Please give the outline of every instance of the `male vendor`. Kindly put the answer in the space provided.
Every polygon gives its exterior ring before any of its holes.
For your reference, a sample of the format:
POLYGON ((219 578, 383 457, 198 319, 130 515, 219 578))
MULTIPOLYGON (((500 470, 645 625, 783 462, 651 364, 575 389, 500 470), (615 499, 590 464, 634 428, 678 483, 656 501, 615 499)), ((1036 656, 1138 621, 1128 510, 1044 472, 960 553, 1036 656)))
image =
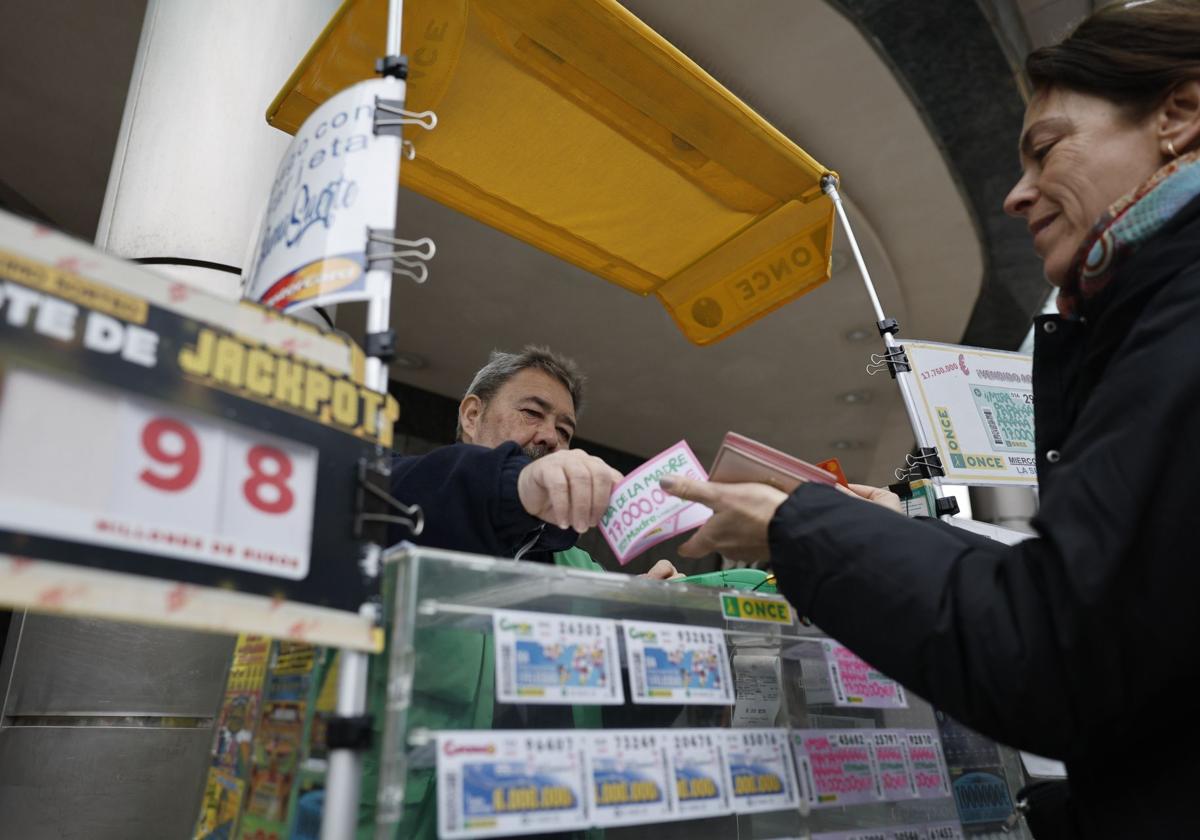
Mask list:
MULTIPOLYGON (((493 352, 487 364, 476 374, 459 406, 456 439, 461 443, 420 456, 401 456, 393 463, 392 494, 403 502, 421 505, 427 519, 424 533, 417 540, 421 545, 601 570, 585 551, 573 547, 578 534, 597 524, 621 475, 599 459, 569 448, 582 404, 584 378, 572 360, 543 347, 528 346, 520 353, 493 352)), ((678 573, 670 561, 660 560, 646 576, 664 580, 678 573)), ((407 536, 398 530, 395 541, 407 536)))
MULTIPOLYGON (((569 448, 582 402, 583 379, 574 362, 545 348, 531 346, 518 353, 495 352, 474 378, 459 406, 458 443, 421 456, 401 456, 393 463, 392 494, 403 502, 423 506, 426 529, 417 541, 423 545, 601 571, 584 550, 573 547, 577 535, 598 522, 621 475, 599 459, 569 448)), ((418 633, 418 665, 409 717, 409 731, 419 727, 431 730, 507 728, 594 728, 600 726, 599 707, 525 706, 494 705, 494 654, 486 636, 470 631, 435 630, 418 633)), ((409 772, 403 819, 395 837, 436 838, 436 802, 432 770, 409 772)), ((376 784, 373 755, 366 761, 359 837, 372 837, 376 784)), ((371 696, 377 734, 382 731, 384 673, 373 668, 371 696)), ((664 580, 677 573, 670 561, 660 560, 647 576, 664 580)))

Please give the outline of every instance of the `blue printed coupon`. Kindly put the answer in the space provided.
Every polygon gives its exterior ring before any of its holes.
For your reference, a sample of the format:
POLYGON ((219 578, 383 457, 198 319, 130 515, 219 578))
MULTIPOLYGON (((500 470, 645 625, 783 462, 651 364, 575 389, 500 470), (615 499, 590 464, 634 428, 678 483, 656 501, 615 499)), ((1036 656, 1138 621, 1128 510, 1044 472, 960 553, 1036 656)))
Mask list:
POLYGON ((788 742, 787 729, 735 729, 726 731, 725 754, 727 769, 727 782, 732 793, 733 810, 737 813, 749 813, 772 810, 799 809, 802 814, 808 814, 808 802, 799 796, 794 768, 788 742))
POLYGON ((624 701, 617 637, 617 623, 610 620, 531 612, 496 611, 493 620, 497 697, 500 702, 556 704, 573 703, 619 705, 624 701))
POLYGON ((680 819, 688 819, 725 815, 732 812, 722 747, 723 734, 712 729, 672 729, 665 733, 670 761, 674 775, 677 810, 680 819))
POLYGON ((665 733, 649 730, 610 730, 588 734, 586 746, 591 822, 597 826, 612 826, 656 822, 675 818, 665 733))
POLYGON ((446 731, 437 736, 438 836, 449 839, 533 834, 581 829, 588 825, 584 779, 584 761, 581 736, 567 731, 446 731))
POLYGON ((733 705, 734 697, 727 650, 723 631, 717 628, 695 627, 625 620, 623 626, 629 669, 633 702, 641 704, 690 704, 733 705))

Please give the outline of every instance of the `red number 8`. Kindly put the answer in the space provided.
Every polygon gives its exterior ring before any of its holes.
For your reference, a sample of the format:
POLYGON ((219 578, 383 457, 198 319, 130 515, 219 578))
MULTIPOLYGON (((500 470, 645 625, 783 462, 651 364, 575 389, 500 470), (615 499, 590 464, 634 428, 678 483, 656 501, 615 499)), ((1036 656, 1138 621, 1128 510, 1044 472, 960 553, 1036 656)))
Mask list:
POLYGON ((250 448, 247 457, 247 462, 251 470, 251 476, 243 484, 243 492, 248 502, 257 509, 267 514, 282 514, 290 510, 294 503, 294 495, 285 482, 292 475, 293 467, 287 455, 278 449, 263 445, 257 445, 250 448), (274 487, 278 492, 278 498, 270 502, 262 497, 261 490, 265 486, 274 487), (263 461, 272 461, 276 467, 270 474, 263 470, 263 461))

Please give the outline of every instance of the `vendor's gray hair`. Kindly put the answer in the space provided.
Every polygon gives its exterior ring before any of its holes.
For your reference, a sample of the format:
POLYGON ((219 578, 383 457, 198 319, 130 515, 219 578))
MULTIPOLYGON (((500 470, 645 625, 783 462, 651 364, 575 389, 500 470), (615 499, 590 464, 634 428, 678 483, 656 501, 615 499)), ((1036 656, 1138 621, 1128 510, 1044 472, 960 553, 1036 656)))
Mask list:
MULTIPOLYGON (((475 395, 486 406, 505 383, 522 370, 533 368, 544 372, 560 381, 569 391, 577 417, 582 410, 585 378, 574 361, 543 346, 528 345, 519 354, 493 350, 486 365, 478 371, 466 391, 464 397, 475 395)), ((456 428, 456 441, 461 441, 463 431, 460 418, 456 428)))

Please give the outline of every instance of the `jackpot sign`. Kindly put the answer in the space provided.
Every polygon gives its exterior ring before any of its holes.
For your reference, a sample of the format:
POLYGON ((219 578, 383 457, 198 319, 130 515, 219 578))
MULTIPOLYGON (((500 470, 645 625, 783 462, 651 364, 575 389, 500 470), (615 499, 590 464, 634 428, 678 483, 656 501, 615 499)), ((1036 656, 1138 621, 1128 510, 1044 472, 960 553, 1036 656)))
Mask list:
POLYGON ((389 444, 398 409, 394 399, 365 388, 346 347, 330 347, 331 338, 256 306, 222 301, 116 261, 52 232, 0 215, 0 550, 0 603, 114 616, 110 593, 152 593, 151 582, 174 582, 160 606, 152 595, 125 609, 128 617, 369 647, 377 642, 358 614, 374 588, 357 569, 362 547, 352 532, 358 463, 389 444), (55 584, 38 589, 29 581, 46 579, 47 569, 65 570, 55 584), (118 278, 115 285, 94 278, 93 265, 118 278), (244 616, 293 615, 287 624, 244 616), (186 616, 207 598, 207 617, 186 616), (124 575, 121 589, 99 571, 124 575), (341 369, 329 359, 349 360, 341 369))

